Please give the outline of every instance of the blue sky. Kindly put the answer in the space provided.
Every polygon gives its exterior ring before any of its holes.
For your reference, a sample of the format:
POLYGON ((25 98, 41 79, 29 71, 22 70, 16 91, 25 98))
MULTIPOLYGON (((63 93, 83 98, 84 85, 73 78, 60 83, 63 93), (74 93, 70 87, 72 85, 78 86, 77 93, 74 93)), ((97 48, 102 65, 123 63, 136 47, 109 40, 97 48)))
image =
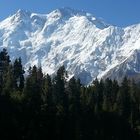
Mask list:
POLYGON ((0 20, 1 20, 14 13, 19 9, 30 10, 28 11, 42 13, 47 13, 57 8, 66 7, 70 7, 76 9, 83 10, 89 12, 93 14, 97 17, 101 17, 102 18, 108 23, 119 26, 125 26, 137 23, 140 23, 140 0, 1 0, 0 3, 0 20))

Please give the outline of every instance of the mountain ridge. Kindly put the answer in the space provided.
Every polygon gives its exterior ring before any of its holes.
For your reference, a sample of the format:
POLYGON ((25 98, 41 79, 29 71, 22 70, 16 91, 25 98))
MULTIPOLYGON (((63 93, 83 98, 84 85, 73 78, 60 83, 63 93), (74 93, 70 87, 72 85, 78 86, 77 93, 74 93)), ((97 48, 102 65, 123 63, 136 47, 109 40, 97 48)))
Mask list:
POLYGON ((43 72, 51 74, 55 73, 60 66, 64 65, 69 72, 70 77, 74 75, 78 78, 80 78, 83 84, 90 84, 95 77, 101 78, 108 77, 112 78, 121 79, 117 75, 114 77, 112 71, 118 67, 120 71, 123 73, 120 77, 125 76, 125 72, 128 67, 119 67, 123 64, 128 64, 128 61, 131 57, 131 64, 129 61, 129 68, 133 69, 135 74, 140 73, 139 69, 135 70, 135 66, 138 64, 133 63, 133 59, 137 61, 140 61, 139 59, 136 60, 136 57, 139 56, 139 50, 137 55, 133 55, 135 51, 140 49, 140 24, 133 25, 123 28, 111 25, 106 23, 102 20, 93 16, 92 14, 84 12, 85 11, 74 10, 70 8, 61 8, 55 10, 48 14, 41 14, 33 13, 23 10, 18 10, 17 13, 0 22, 0 48, 6 47, 13 61, 17 56, 22 58, 25 69, 28 69, 28 67, 33 65, 42 66, 43 72))

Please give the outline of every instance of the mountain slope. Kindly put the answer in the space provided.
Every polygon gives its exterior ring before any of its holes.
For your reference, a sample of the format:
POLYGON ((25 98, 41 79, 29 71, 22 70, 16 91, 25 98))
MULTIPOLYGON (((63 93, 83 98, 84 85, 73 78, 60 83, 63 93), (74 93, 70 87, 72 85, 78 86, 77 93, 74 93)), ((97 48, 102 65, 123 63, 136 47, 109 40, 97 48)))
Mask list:
POLYGON ((69 75, 79 77, 84 84, 89 84, 96 77, 100 78, 110 76, 108 77, 120 79, 121 77, 115 72, 117 77, 114 77, 114 69, 118 68, 124 75, 129 73, 125 72, 130 69, 134 74, 138 74, 140 71, 140 69, 135 69, 140 62, 139 58, 135 64, 134 61, 138 56, 135 52, 139 52, 140 46, 140 24, 129 26, 131 27, 122 28, 114 26, 107 24, 101 20, 88 13, 81 11, 75 10, 68 8, 62 8, 53 11, 50 13, 45 15, 33 13, 26 11, 20 10, 15 14, 9 17, 0 23, 0 48, 7 47, 8 50, 13 61, 16 57, 22 57, 23 63, 26 69, 30 66, 36 65, 41 66, 44 72, 51 74, 55 73, 58 68, 63 64, 69 71, 69 75))

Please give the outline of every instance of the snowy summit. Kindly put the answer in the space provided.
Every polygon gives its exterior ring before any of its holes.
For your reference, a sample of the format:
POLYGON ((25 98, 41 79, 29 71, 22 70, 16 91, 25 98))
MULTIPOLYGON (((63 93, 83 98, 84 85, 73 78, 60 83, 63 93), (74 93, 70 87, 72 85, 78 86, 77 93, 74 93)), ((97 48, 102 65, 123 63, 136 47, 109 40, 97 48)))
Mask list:
POLYGON ((53 74, 60 66, 64 65, 69 72, 70 77, 74 75, 81 79, 82 83, 87 84, 91 83, 94 78, 106 78, 108 77, 112 79, 116 78, 118 80, 122 77, 126 75, 133 77, 137 76, 140 72, 140 24, 134 25, 124 28, 122 28, 110 25, 92 15, 92 14, 81 11, 75 10, 68 8, 62 8, 55 10, 48 14, 37 14, 22 10, 18 10, 17 13, 0 22, 0 48, 6 47, 13 61, 16 57, 21 57, 25 68, 28 69, 28 67, 33 65, 42 66, 43 71, 46 73, 53 74))

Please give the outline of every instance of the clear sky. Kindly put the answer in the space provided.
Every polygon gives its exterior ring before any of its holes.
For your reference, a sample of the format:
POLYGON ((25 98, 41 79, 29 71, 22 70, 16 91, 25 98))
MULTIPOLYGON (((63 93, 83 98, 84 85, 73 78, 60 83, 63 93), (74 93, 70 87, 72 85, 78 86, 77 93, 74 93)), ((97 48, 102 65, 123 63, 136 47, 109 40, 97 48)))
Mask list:
POLYGON ((101 17, 102 18, 108 23, 119 26, 125 26, 137 23, 140 23, 140 0, 0 0, 0 20, 2 20, 10 15, 15 13, 18 9, 28 10, 32 12, 43 13, 48 13, 53 10, 57 8, 66 7, 75 8, 73 9, 83 10, 91 13, 97 17, 101 17))

